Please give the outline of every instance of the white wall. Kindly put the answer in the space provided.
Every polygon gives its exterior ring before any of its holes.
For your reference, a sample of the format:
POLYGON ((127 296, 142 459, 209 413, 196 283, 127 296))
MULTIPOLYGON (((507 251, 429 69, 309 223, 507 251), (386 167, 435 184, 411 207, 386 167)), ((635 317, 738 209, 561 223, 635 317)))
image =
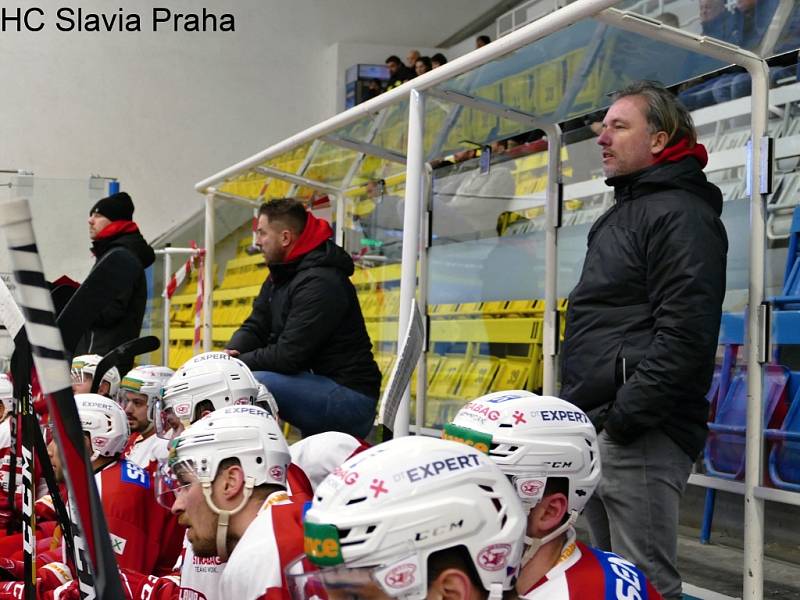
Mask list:
MULTIPOLYGON (((484 0, 403 0, 295 0, 289 3, 276 0, 121 0, 115 4, 100 0, 87 1, 39 4, 49 12, 43 32, 0 32, 0 54, 4 59, 2 94, 0 98, 0 168, 27 169, 44 178, 87 178, 91 173, 118 177, 137 205, 136 217, 146 237, 152 238, 198 208, 202 198, 192 190, 194 183, 334 113, 340 86, 338 70, 332 73, 329 47, 338 43, 393 48, 404 57, 403 50, 414 47, 427 48, 450 35, 487 8, 484 0), (116 12, 116 7, 143 15, 143 32, 60 32, 55 29, 55 6, 79 6, 85 11, 116 12), (153 6, 166 6, 179 13, 205 8, 216 13, 232 12, 236 19, 236 33, 193 33, 151 32, 150 13, 153 6)), ((74 215, 52 198, 60 226, 85 230, 85 209, 74 215)), ((347 61, 373 60, 371 55, 363 60, 348 52, 347 61)), ((31 3, 3 2, 6 9, 31 3)))

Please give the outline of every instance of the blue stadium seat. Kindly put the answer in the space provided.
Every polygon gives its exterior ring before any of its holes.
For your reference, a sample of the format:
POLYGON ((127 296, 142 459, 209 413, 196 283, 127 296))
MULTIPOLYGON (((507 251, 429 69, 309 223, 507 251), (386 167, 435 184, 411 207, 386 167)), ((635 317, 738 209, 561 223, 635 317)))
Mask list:
POLYGON ((765 436, 771 447, 768 464, 769 475, 773 485, 778 488, 798 492, 800 491, 800 389, 795 396, 780 429, 769 429, 765 430, 765 436))
POLYGON ((784 285, 781 296, 777 296, 772 299, 773 304, 776 308, 784 310, 796 310, 800 309, 800 207, 795 207, 793 214, 792 223, 790 229, 789 245, 785 269, 784 280, 784 285))

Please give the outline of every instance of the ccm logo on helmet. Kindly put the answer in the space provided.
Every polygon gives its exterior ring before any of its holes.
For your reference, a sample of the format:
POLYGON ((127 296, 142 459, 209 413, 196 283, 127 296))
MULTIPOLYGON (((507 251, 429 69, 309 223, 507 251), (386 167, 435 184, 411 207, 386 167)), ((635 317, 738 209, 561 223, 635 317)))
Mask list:
POLYGON ((539 412, 542 421, 567 421, 583 423, 589 423, 589 420, 587 416, 581 412, 560 410, 543 410, 539 412))

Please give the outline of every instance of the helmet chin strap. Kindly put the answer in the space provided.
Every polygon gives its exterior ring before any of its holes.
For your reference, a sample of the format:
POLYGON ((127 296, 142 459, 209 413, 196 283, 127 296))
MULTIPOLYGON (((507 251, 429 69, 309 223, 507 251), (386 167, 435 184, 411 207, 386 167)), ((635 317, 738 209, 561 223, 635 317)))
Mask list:
POLYGON ((254 485, 254 479, 247 476, 242 500, 238 506, 231 510, 225 510, 218 508, 212 499, 212 482, 208 481, 202 482, 202 491, 205 499, 208 505, 213 512, 218 515, 218 523, 216 537, 217 554, 222 562, 226 562, 228 558, 227 545, 227 534, 230 517, 242 511, 247 503, 252 493, 254 485))
POLYGON ((501 600, 503 597, 503 586, 499 583, 494 583, 490 585, 488 600, 501 600))
POLYGON ((535 555, 542 546, 555 539, 567 531, 576 521, 578 517, 578 511, 572 510, 566 522, 547 535, 541 538, 533 538, 526 535, 524 539, 526 545, 528 546, 523 555, 521 561, 521 568, 523 568, 535 555))

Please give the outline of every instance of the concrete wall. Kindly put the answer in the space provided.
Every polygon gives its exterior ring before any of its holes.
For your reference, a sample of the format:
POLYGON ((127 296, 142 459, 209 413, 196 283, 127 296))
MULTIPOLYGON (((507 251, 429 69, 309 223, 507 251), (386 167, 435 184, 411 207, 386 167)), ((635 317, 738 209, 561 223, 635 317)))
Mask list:
MULTIPOLYGON (((95 174, 118 177, 137 203, 136 218, 147 238, 154 237, 198 208, 201 199, 193 190, 193 183, 335 113, 343 72, 330 61, 329 49, 335 44, 352 44, 340 59, 351 63, 384 58, 387 47, 403 54, 410 47, 428 48, 463 26, 486 8, 482 0, 440 0, 432 4, 423 0, 293 0, 207 0, 203 3, 187 0, 126 0, 112 5, 100 0, 58 5, 80 7, 85 11, 115 14, 121 4, 125 15, 136 13, 142 16, 142 32, 65 32, 56 30, 56 4, 40 4, 47 12, 43 31, 13 31, 10 24, 0 36, 0 55, 4 57, 3 92, 0 96, 0 137, 3 141, 0 169, 28 169, 38 177, 80 179, 95 174), (235 14, 236 32, 152 32, 151 10, 163 5, 175 12, 207 11, 235 14), (360 47, 371 52, 363 58, 353 51, 360 47)), ((85 229, 85 209, 75 213, 52 198, 62 227, 85 229)), ((29 3, 5 2, 5 10, 30 7, 29 3)))

